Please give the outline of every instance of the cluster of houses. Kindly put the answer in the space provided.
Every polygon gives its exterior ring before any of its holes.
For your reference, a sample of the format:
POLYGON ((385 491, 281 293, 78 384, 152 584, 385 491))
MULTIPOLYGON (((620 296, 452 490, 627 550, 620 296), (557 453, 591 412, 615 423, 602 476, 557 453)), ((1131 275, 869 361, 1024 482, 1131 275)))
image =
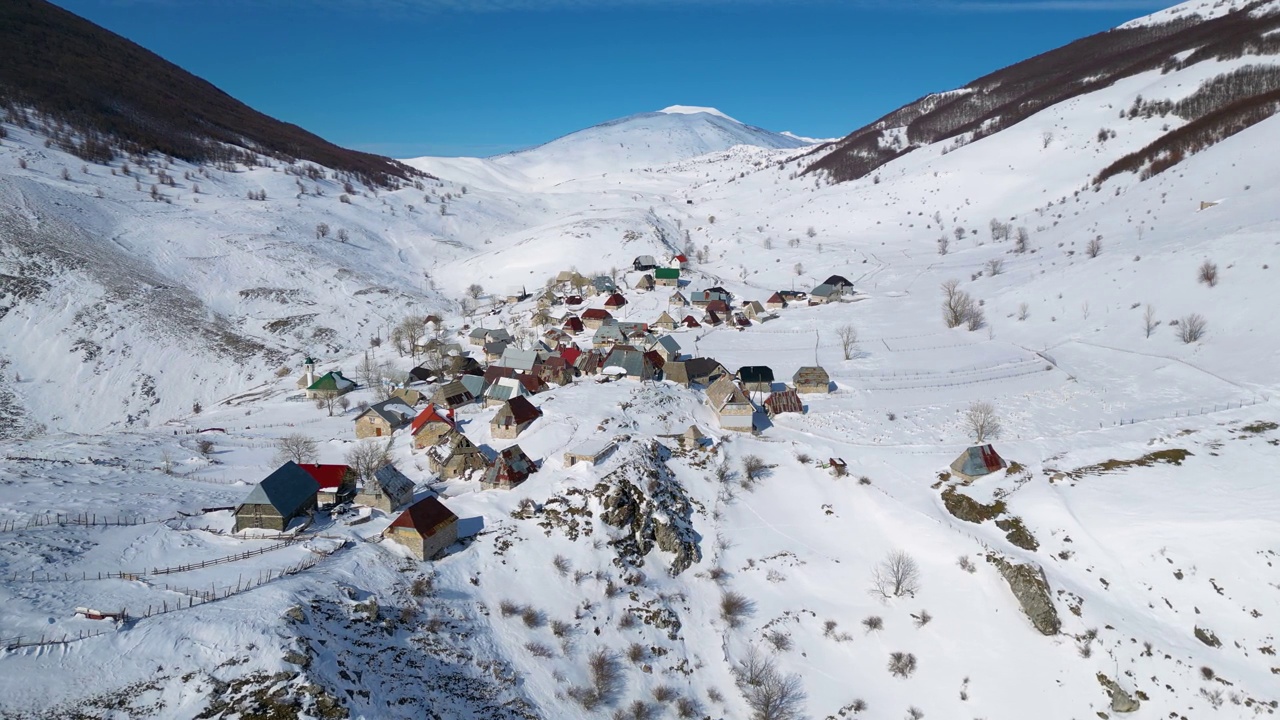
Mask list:
POLYGON ((426 497, 414 503, 414 483, 391 464, 379 468, 367 482, 359 483, 351 469, 345 465, 300 464, 289 460, 256 485, 235 511, 235 532, 251 529, 284 532, 294 520, 307 517, 321 506, 350 502, 391 514, 399 511, 384 536, 409 548, 414 555, 422 559, 432 558, 457 540, 457 517, 435 497, 426 497))

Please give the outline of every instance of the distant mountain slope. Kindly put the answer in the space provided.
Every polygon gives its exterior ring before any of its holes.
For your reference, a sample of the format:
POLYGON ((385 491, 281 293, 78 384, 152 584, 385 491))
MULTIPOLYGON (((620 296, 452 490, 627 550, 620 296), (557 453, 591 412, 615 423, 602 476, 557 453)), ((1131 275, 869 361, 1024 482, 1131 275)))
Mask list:
POLYGON ((748 145, 774 149, 803 147, 807 144, 804 140, 741 123, 712 108, 673 106, 658 112, 643 113, 607 122, 570 134, 536 147, 491 158, 495 163, 534 179, 553 182, 658 166, 728 149, 737 145, 748 145))
MULTIPOLYGON (((1118 81, 1154 69, 1171 73, 1206 60, 1222 60, 1247 56, 1275 56, 1280 50, 1280 3, 1268 0, 1230 6, 1231 11, 1223 11, 1224 3, 1191 2, 1069 44, 994 72, 954 91, 929 95, 890 113, 838 141, 807 168, 806 172, 824 172, 838 182, 864 177, 891 160, 925 145, 954 138, 957 146, 997 133, 1054 104, 1108 87, 1118 81)), ((1222 96, 1198 118, 1252 97, 1259 99, 1208 120, 1199 137, 1223 137, 1271 115, 1278 106, 1268 94, 1280 88, 1276 83, 1264 80, 1231 97, 1222 96)), ((1153 156, 1164 152, 1163 145, 1187 147, 1185 139, 1175 138, 1152 150, 1153 156)))
POLYGON ((298 127, 270 118, 142 47, 43 0, 7 0, 0 4, 0 103, 7 109, 10 123, 31 122, 21 110, 24 106, 66 124, 53 138, 65 149, 89 161, 109 161, 115 152, 140 153, 157 152, 199 163, 243 158, 235 147, 277 158, 308 160, 382 187, 412 177, 416 171, 387 158, 343 149, 298 127))

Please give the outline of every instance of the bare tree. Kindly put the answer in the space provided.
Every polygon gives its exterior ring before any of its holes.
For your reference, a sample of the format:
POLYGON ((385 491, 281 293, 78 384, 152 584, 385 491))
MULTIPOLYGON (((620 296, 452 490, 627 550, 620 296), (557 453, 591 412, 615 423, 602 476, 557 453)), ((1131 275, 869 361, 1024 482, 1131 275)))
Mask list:
POLYGON ((1016 232, 1015 239, 1014 252, 1020 254, 1027 252, 1029 239, 1029 233, 1025 226, 1019 226, 1016 232))
POLYGON ((989 440, 999 436, 1002 430, 1002 425, 994 407, 990 402, 980 401, 971 404, 966 411, 963 420, 964 425, 975 439, 976 444, 983 444, 989 440))
POLYGON ((293 433, 275 440, 276 452, 273 463, 279 465, 292 461, 299 464, 314 463, 318 460, 318 447, 316 441, 300 433, 293 433))
POLYGON ((1047 130, 1042 133, 1042 147, 1046 148, 1050 145, 1054 138, 1053 132, 1047 130))
POLYGON ((483 295, 484 291, 483 287, 477 283, 473 283, 467 287, 466 292, 468 297, 475 301, 479 299, 483 295))
POLYGON ((796 263, 793 269, 794 273, 798 276, 802 275, 804 272, 804 268, 802 263, 796 263))
POLYGON ((1003 260, 998 258, 993 258, 987 262, 986 267, 989 275, 994 276, 1001 274, 1003 271, 1003 260))
POLYGON ((330 233, 330 227, 326 222, 317 223, 315 230, 317 239, 327 238, 330 233))
POLYGON ((208 439, 200 439, 197 443, 197 448, 201 455, 207 458, 214 450, 214 443, 208 439))
POLYGON ((346 453, 344 461, 358 481, 365 483, 371 482, 376 472, 388 464, 389 458, 386 446, 377 440, 364 440, 358 442, 346 453))
POLYGON ((944 301, 943 305, 944 321, 948 328, 954 328, 969 321, 978 306, 971 296, 966 292, 959 289, 959 280, 952 279, 943 283, 941 287, 944 294, 944 301))
POLYGON ((894 550, 873 570, 873 579, 872 594, 885 599, 907 595, 912 596, 919 590, 920 574, 918 565, 914 559, 903 550, 894 550))
POLYGON ((1025 321, 1029 316, 1029 305, 1024 302, 1020 303, 1018 308, 1017 319, 1020 321, 1025 321))
POLYGON ((335 409, 340 410, 345 410, 349 402, 345 396, 330 392, 322 392, 315 398, 314 403, 317 409, 326 410, 329 416, 333 416, 335 409))
POLYGON ((1090 240, 1086 248, 1086 254, 1091 258, 1096 258, 1101 253, 1102 247, 1102 239, 1100 235, 1090 240))
POLYGON ((1218 281, 1218 268, 1216 264, 1206 259, 1199 268, 1198 275, 1198 281, 1202 283, 1206 284, 1210 287, 1215 287, 1218 281))
POLYGON ((817 232, 813 226, 809 226, 806 232, 807 237, 812 238, 816 237, 817 232))
POLYGON ((963 240, 966 232, 964 227, 957 226, 953 229, 953 233, 957 241, 963 240))
POLYGON ((1156 328, 1161 323, 1156 318, 1156 311, 1153 305, 1147 303, 1144 313, 1143 318, 1145 337, 1150 338, 1156 328))
POLYGON ((938 254, 944 256, 948 253, 949 245, 949 240, 946 235, 941 235, 937 241, 938 254))
POLYGON ((1192 313, 1180 319, 1178 326, 1178 336, 1181 341, 1188 344, 1201 340, 1207 332, 1207 320, 1202 316, 1197 313, 1192 313))
POLYGON ((344 228, 339 228, 336 234, 336 237, 339 242, 346 243, 349 241, 349 232, 344 228))
POLYGON ((979 303, 971 303, 965 316, 965 322, 968 330, 975 331, 985 326, 985 312, 979 303))
POLYGON ((778 670, 773 660, 752 647, 734 672, 745 699, 752 712, 752 720, 797 720, 802 716, 806 697, 801 680, 796 674, 785 675, 778 670))
POLYGON ((400 328, 410 356, 416 359, 418 352, 418 346, 424 335, 424 327, 422 318, 411 315, 405 317, 400 324, 400 328))
POLYGON ((850 324, 845 324, 837 329, 837 335, 840 341, 844 360, 850 360, 858 350, 858 334, 856 329, 850 324))

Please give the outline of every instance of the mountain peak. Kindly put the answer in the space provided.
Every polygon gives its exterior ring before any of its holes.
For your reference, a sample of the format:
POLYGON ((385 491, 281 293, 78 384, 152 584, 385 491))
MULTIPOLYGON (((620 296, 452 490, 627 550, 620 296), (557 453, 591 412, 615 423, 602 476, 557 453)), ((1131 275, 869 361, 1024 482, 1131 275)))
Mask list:
POLYGON ((703 113, 723 118, 735 122, 740 122, 715 108, 696 106, 672 105, 656 112, 667 114, 696 114, 703 113))

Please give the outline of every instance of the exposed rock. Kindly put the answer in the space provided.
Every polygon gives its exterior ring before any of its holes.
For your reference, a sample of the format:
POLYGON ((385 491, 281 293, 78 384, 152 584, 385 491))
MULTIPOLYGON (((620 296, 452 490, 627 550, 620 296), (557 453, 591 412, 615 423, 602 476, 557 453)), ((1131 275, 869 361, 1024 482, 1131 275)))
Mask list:
POLYGON ((999 571, 1009 585, 1024 613, 1036 628, 1044 635, 1055 635, 1060 631, 1061 622, 1053 602, 1048 582, 1042 568, 1028 564, 1015 564, 1000 556, 990 554, 986 557, 999 571))
POLYGON ((291 650, 286 652, 282 658, 284 662, 305 668, 310 665, 311 659, 309 655, 291 650))
POLYGON ((294 605, 284 612, 284 617, 285 617, 292 622, 302 624, 307 624, 307 618, 301 606, 294 605))
POLYGON ((638 567, 655 544, 664 552, 673 554, 669 573, 676 576, 701 559, 701 551, 692 524, 693 506, 683 488, 674 478, 666 467, 661 456, 664 451, 655 441, 636 447, 634 461, 627 462, 604 478, 604 483, 596 487, 597 492, 603 490, 601 519, 608 525, 623 529, 625 533, 611 541, 622 562, 638 567))
POLYGON ((1194 633, 1196 638, 1206 645, 1212 647, 1217 648, 1221 647, 1221 642, 1211 630, 1195 626, 1194 633))
POLYGON ((956 490, 956 486, 949 486, 940 493, 944 504, 948 512, 959 519, 976 524, 995 519, 997 527, 1005 531, 1007 540, 1012 544, 1025 550, 1034 551, 1038 549, 1038 542, 1034 536, 1025 526, 1020 518, 1015 516, 1003 517, 1006 513, 1007 508, 1004 500, 997 500, 990 504, 984 504, 956 490))
POLYGON ((1103 673, 1098 673, 1096 677, 1101 684, 1111 697, 1111 711, 1118 713, 1129 713, 1140 709, 1140 701, 1135 697, 1131 695, 1118 684, 1103 673))

